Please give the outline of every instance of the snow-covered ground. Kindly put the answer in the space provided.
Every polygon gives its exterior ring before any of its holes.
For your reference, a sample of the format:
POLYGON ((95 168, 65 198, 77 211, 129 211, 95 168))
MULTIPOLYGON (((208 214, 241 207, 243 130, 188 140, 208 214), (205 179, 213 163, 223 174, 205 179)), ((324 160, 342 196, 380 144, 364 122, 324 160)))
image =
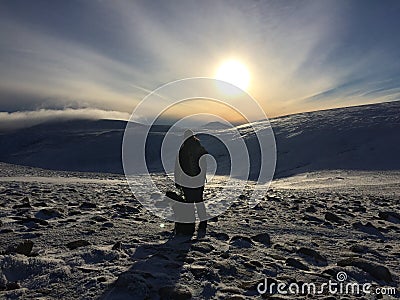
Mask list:
MULTIPOLYGON (((400 254, 400 210, 399 195, 400 173, 396 171, 325 171, 300 174, 274 181, 259 205, 250 209, 244 200, 250 191, 238 192, 237 199, 227 212, 210 222, 206 235, 195 235, 190 239, 172 237, 173 224, 150 214, 133 197, 123 176, 103 173, 80 173, 51 171, 0 163, 0 298, 15 299, 211 299, 230 299, 261 298, 256 287, 267 278, 268 283, 313 283, 320 284, 336 279, 337 273, 343 270, 348 275, 346 282, 370 283, 375 287, 395 287, 399 298, 400 254)), ((216 198, 219 177, 215 177, 205 189, 205 199, 216 198)), ((172 189, 165 176, 159 175, 158 180, 163 190, 172 189)), ((312 298, 345 299, 345 295, 325 295, 312 298)), ((307 297, 299 295, 275 295, 273 299, 307 297)), ((377 295, 364 295, 364 299, 376 299, 377 295)))
POLYGON ((337 170, 332 170, 330 171, 322 171, 300 174, 289 177, 277 179, 273 183, 273 187, 281 189, 312 189, 324 191, 329 190, 358 190, 370 194, 375 193, 379 195, 387 193, 392 196, 400 197, 399 181, 400 175, 400 171, 359 171, 337 170))

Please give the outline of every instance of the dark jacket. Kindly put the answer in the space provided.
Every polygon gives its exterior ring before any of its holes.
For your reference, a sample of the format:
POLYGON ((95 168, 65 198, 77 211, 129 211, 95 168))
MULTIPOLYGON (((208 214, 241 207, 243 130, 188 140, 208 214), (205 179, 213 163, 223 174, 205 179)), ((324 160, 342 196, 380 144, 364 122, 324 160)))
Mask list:
POLYGON ((207 164, 205 159, 200 160, 201 156, 208 153, 196 137, 190 137, 184 142, 179 151, 179 155, 176 161, 175 168, 175 182, 179 183, 182 175, 179 168, 180 164, 182 170, 186 175, 191 176, 196 176, 200 174, 201 183, 203 186, 206 179, 207 164), (178 164, 178 158, 179 160, 179 165, 178 164))

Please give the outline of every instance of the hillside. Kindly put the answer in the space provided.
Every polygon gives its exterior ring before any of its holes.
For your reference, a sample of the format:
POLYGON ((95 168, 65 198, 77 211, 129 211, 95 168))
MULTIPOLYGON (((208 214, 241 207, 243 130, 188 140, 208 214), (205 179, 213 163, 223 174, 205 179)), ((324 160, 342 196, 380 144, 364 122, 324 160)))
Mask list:
MULTIPOLYGON (((400 129, 400 101, 385 103, 296 114, 270 120, 276 140, 278 158, 275 176, 282 177, 310 171, 342 169, 349 170, 400 170, 400 149, 399 135, 400 129)), ((90 121, 85 120, 46 123, 10 132, 0 133, 0 161, 10 163, 56 170, 122 173, 121 146, 126 122, 109 120, 90 121)), ((151 171, 156 172, 162 171, 158 148, 167 129, 166 126, 153 128, 148 139, 152 150, 148 155, 147 160, 151 166, 151 171)), ((226 150, 207 135, 200 137, 207 150, 225 167, 218 169, 219 175, 228 172, 229 160, 226 150)), ((244 137, 248 146, 254 143, 254 135, 249 130, 249 125, 242 125, 237 127, 244 137)), ((259 121, 251 124, 259 133, 269 125, 267 121, 259 121)), ((204 129, 211 135, 214 130, 230 130, 212 123, 204 129)), ((136 124, 138 131, 145 129, 144 125, 136 124)))

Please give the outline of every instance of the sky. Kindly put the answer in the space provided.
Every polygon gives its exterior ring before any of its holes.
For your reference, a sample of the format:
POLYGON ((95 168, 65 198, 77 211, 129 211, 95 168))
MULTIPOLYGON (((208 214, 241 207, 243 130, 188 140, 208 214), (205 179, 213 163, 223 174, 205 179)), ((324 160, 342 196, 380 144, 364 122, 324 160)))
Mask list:
POLYGON ((310 1, 275 0, 243 1, 228 0, 210 1, 106 1, 5 0, 0 2, 0 119, 20 122, 24 118, 46 119, 54 113, 99 118, 127 119, 138 103, 151 91, 169 82, 190 77, 214 77, 220 65, 229 58, 239 61, 249 70, 250 82, 247 91, 260 105, 269 118, 298 112, 396 100, 400 99, 400 1, 342 0, 310 1))

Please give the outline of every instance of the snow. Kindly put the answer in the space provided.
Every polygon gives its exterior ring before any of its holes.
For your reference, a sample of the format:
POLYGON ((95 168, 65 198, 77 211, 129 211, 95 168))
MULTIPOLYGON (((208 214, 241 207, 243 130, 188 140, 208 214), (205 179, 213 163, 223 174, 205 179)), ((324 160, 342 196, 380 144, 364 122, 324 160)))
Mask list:
MULTIPOLYGON (((203 298, 216 299, 242 296, 250 299, 259 298, 256 286, 266 278, 280 282, 309 281, 322 283, 329 279, 335 280, 337 271, 345 271, 352 282, 370 282, 375 286, 397 287, 400 271, 398 263, 400 246, 398 237, 400 232, 400 219, 386 217, 381 212, 390 211, 394 217, 400 211, 398 188, 400 181, 399 171, 326 171, 301 174, 291 177, 277 179, 265 193, 263 201, 252 209, 242 201, 252 190, 238 191, 237 199, 225 213, 210 222, 206 236, 196 234, 191 238, 175 238, 171 236, 173 224, 149 213, 133 197, 123 176, 101 173, 70 173, 0 164, 0 212, 0 284, 8 286, 8 290, 0 290, 0 298, 47 299, 120 299, 203 298), (8 246, 32 240, 34 244, 31 254, 26 255, 7 251, 8 246), (44 208, 60 212, 42 223, 19 221, 30 216, 37 216, 44 208), (382 281, 373 276, 379 276, 368 269, 369 265, 378 265, 388 269, 393 282, 382 281), (343 258, 360 257, 367 262, 363 269, 353 266, 341 266, 343 258), (88 241, 72 251, 66 245, 70 242, 79 240, 88 241), (322 264, 306 254, 315 252, 327 262, 322 264), (340 223, 326 220, 328 212, 340 218, 340 223), (28 197, 29 207, 20 206, 28 197), (82 203, 92 203, 83 208, 82 203), (47 180, 53 176, 58 180, 47 180)), ((206 188, 204 197, 217 203, 225 199, 215 197, 222 176, 217 176, 206 188)), ((165 176, 153 175, 164 191, 173 188, 165 176)))
MULTIPOLYGON (((400 160, 398 154, 400 150, 399 136, 400 128, 400 100, 385 103, 305 113, 276 118, 269 120, 276 138, 277 158, 276 177, 284 177, 302 173, 325 170, 400 170, 400 160)), ((0 152, 0 161, 55 170, 115 173, 122 174, 121 147, 126 122, 106 120, 94 121, 68 121, 47 123, 11 132, 0 133, 0 142, 3 146, 0 152)), ((226 128, 225 124, 212 123, 204 126, 204 133, 225 133, 228 137, 236 128, 241 133, 252 154, 251 160, 256 163, 259 159, 257 151, 254 130, 263 136, 270 133, 268 122, 262 120, 251 124, 240 125, 232 129, 226 128)), ((163 170, 158 148, 168 127, 164 126, 154 126, 149 137, 149 147, 146 159, 152 172, 159 172, 163 170)), ((229 156, 224 147, 208 135, 200 135, 202 142, 219 164, 218 175, 229 175, 229 156)), ((130 134, 140 136, 146 129, 145 125, 133 124, 130 134)))

